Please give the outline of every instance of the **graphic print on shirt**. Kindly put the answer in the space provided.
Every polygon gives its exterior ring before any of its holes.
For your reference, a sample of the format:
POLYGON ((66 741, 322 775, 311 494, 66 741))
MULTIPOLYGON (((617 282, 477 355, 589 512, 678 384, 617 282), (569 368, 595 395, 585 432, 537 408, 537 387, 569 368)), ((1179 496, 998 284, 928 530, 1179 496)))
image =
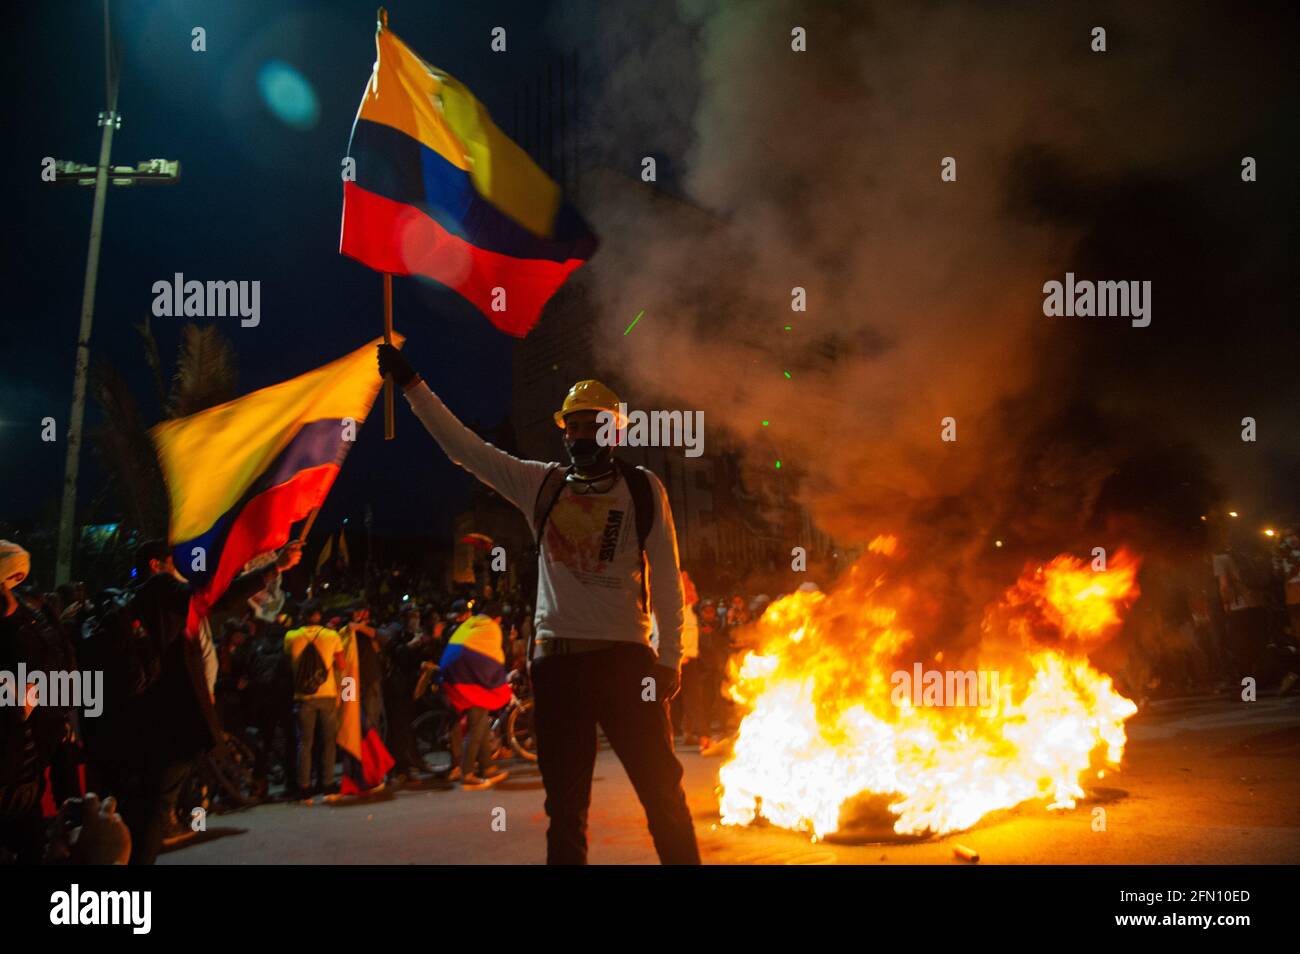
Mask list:
POLYGON ((617 587, 623 583, 608 571, 622 543, 630 522, 623 504, 617 496, 564 494, 557 502, 547 522, 544 547, 549 562, 565 566, 581 582, 600 586, 617 587))

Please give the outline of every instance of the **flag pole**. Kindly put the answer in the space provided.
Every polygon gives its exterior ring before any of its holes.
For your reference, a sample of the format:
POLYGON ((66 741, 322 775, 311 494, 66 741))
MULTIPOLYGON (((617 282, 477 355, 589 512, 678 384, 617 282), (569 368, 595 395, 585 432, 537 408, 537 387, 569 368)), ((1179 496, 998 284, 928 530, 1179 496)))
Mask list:
MULTIPOLYGON (((392 277, 391 273, 384 272, 384 332, 385 342, 391 346, 393 338, 392 295, 392 277)), ((392 377, 390 373, 385 378, 385 440, 393 440, 395 436, 394 413, 394 389, 392 377)))
MULTIPOLYGON (((385 440, 389 441, 395 439, 394 408, 394 389, 392 375, 386 375, 384 391, 385 409, 385 440)), ((393 336, 392 303, 392 273, 384 272, 384 337, 387 344, 391 345, 393 336)), ((386 9, 382 6, 377 9, 377 31, 387 30, 388 16, 386 9)))
POLYGON ((304 544, 321 508, 318 506, 311 510, 307 517, 305 522, 297 537, 296 542, 300 544, 304 544))

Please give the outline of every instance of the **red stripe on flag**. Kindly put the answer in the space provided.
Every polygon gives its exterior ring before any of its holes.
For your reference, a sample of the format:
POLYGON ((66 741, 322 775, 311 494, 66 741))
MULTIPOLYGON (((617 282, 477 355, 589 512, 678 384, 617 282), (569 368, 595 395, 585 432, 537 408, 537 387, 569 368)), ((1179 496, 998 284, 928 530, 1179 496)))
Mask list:
POLYGON ((351 181, 344 182, 344 207, 340 251, 377 271, 401 275, 421 274, 449 287, 471 302, 499 329, 520 338, 534 326, 546 302, 574 270, 584 264, 582 259, 570 259, 564 262, 518 258, 481 249, 452 234, 419 209, 369 192, 351 181), (493 311, 494 287, 505 289, 505 311, 493 311))
POLYGON ((220 554, 217 568, 208 585, 196 593, 192 601, 190 618, 206 615, 248 561, 261 554, 277 549, 288 542, 292 524, 308 515, 313 508, 322 504, 339 471, 339 465, 332 463, 304 469, 287 481, 265 491, 247 502, 230 527, 220 554))
POLYGON ((444 690, 448 700, 458 712, 473 707, 481 707, 492 711, 505 706, 511 699, 511 690, 509 684, 494 688, 489 688, 470 683, 444 683, 444 690))

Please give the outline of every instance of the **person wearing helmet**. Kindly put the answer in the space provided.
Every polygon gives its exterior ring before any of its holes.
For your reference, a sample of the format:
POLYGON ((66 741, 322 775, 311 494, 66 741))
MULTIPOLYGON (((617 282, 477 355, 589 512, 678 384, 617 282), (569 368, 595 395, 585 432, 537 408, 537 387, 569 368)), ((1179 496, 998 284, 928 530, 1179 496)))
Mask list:
POLYGON ((394 346, 379 345, 379 373, 391 374, 425 427, 451 459, 519 508, 530 522, 538 545, 538 596, 528 660, 533 683, 539 764, 546 792, 548 864, 581 864, 587 861, 587 822, 599 724, 623 765, 644 808, 658 856, 664 864, 699 864, 699 852, 682 785, 683 769, 674 752, 668 705, 679 686, 683 601, 675 531, 666 491, 654 473, 618 461, 609 442, 600 439, 611 414, 620 428, 624 423, 618 397, 598 380, 575 383, 553 418, 562 431, 569 464, 518 459, 488 444, 463 425, 427 387, 394 346), (650 646, 651 613, 658 623, 658 656, 650 646))

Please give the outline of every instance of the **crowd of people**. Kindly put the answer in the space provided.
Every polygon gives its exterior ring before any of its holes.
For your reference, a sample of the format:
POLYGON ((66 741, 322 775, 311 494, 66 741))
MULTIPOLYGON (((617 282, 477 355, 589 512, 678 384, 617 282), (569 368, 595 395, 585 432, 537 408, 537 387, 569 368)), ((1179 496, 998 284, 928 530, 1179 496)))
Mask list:
MULTIPOLYGON (((29 686, 19 687, 17 704, 0 705, 0 858, 23 862, 105 860, 152 863, 166 839, 184 833, 177 794, 199 759, 234 739, 252 754, 253 798, 299 800, 355 794, 437 778, 469 789, 486 788, 507 774, 498 762, 511 753, 488 733, 489 716, 511 702, 515 685, 526 686, 535 611, 516 589, 495 597, 493 583, 442 591, 408 574, 397 585, 349 587, 345 573, 316 578, 298 594, 288 592, 283 574, 300 562, 301 547, 292 543, 267 564, 240 575, 194 634, 190 590, 161 540, 141 545, 125 585, 92 595, 82 583, 44 592, 25 582, 31 561, 21 547, 0 540, 0 673, 102 672, 102 704, 91 718, 85 701, 29 697, 29 686), (451 728, 446 761, 430 762, 415 735, 419 716, 439 706, 451 728), (340 774, 337 742, 343 738, 350 681, 368 755, 344 752, 340 774)), ((1191 643, 1206 660, 1198 687, 1232 690, 1248 675, 1271 681, 1286 695, 1298 681, 1296 651, 1300 627, 1300 534, 1287 528, 1262 548, 1222 544, 1206 561, 1207 597, 1184 600, 1191 643)), ((684 570, 680 689, 668 710, 676 744, 717 752, 736 729, 737 712, 725 692, 726 670, 744 627, 764 612, 768 596, 701 598, 684 570)), ((1156 651, 1148 671, 1124 670, 1118 678, 1141 696, 1178 669, 1167 660, 1188 655, 1156 651)), ((1151 620, 1166 617, 1157 576, 1145 594, 1151 620)), ((1138 624, 1131 642, 1137 656, 1149 627, 1138 624)))
POLYGON ((1142 596, 1126 621, 1121 660, 1113 660, 1119 689, 1139 702, 1205 692, 1241 693, 1277 690, 1282 696, 1294 691, 1300 678, 1300 534, 1289 528, 1256 535, 1221 527, 1215 531, 1212 545, 1197 553, 1168 558, 1154 552, 1146 554, 1139 578, 1142 596))
MULTIPOLYGON (((283 574, 300 562, 300 546, 290 544, 267 566, 249 570, 234 582, 200 627, 197 638, 187 638, 190 591, 161 540, 140 545, 128 581, 93 596, 80 582, 44 592, 24 582, 31 562, 21 547, 0 541, 5 606, 0 628, 0 671, 101 671, 104 679, 104 708, 89 718, 84 708, 51 698, 29 708, 0 708, 0 858, 27 863, 76 860, 152 863, 165 842, 190 834, 177 797, 199 758, 235 739, 252 757, 253 799, 307 800, 440 780, 471 789, 487 787, 507 773, 498 764, 510 751, 488 743, 487 715, 510 701, 516 676, 525 677, 534 608, 514 590, 495 600, 492 585, 440 591, 407 573, 398 585, 349 589, 347 577, 334 572, 327 587, 318 578, 296 595, 287 591, 283 574), (348 677, 360 706, 363 733, 377 739, 384 756, 377 769, 337 750, 348 677), (442 707, 452 728, 445 760, 429 760, 416 739, 417 718, 431 707, 442 707), (478 664, 466 669, 449 650, 473 647, 478 664)), ((682 688, 670 704, 676 743, 708 749, 735 729, 735 713, 724 693, 725 668, 738 630, 762 612, 768 597, 700 599, 685 572, 682 688)))

